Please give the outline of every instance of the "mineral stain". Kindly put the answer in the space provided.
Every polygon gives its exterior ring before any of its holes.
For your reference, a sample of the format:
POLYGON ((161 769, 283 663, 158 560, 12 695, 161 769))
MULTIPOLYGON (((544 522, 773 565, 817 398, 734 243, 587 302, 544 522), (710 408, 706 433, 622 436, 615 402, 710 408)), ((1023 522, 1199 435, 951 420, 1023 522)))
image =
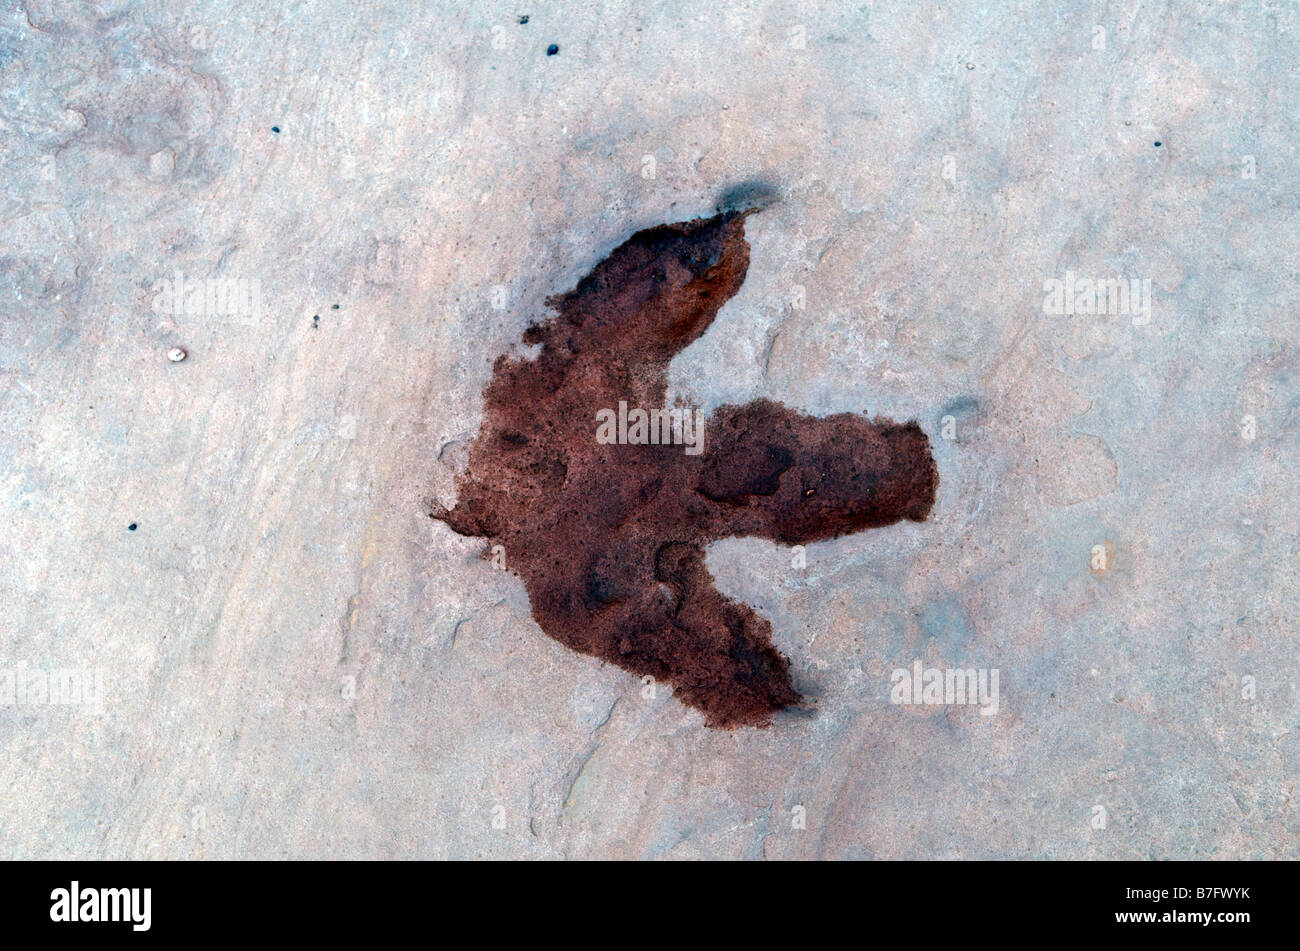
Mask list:
POLYGON ((809 543, 908 519, 922 522, 932 509, 938 478, 927 438, 915 422, 903 424, 846 413, 818 419, 766 400, 721 407, 705 423, 703 453, 691 456, 679 445, 605 445, 596 440, 596 413, 624 402, 633 407, 664 408, 669 361, 703 333, 745 280, 750 257, 743 224, 752 209, 641 230, 616 249, 572 290, 547 300, 557 316, 526 329, 524 343, 541 347, 534 359, 500 355, 484 392, 485 414, 452 508, 430 513, 462 535, 486 538, 504 547, 508 567, 523 578, 538 626, 565 646, 672 685, 678 699, 702 711, 709 726, 724 728, 769 724, 772 714, 801 700, 790 681, 788 661, 770 643, 771 624, 744 605, 717 591, 703 559, 709 542, 731 536, 756 536, 791 544, 809 543))

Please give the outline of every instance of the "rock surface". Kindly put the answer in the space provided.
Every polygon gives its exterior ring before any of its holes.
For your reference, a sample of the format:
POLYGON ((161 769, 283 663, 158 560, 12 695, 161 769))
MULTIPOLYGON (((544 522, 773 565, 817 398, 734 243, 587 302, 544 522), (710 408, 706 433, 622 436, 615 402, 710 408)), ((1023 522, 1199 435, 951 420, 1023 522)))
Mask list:
POLYGON ((0 20, 0 451, 5 532, 0 587, 1 857, 1297 858, 1297 428, 1300 423, 1298 12, 1291 4, 798 4, 577 3, 550 11, 474 5, 244 4, 25 0, 0 20), (669 392, 711 409, 767 397, 808 414, 861 413, 921 421, 941 474, 931 518, 790 549, 753 539, 715 542, 706 562, 721 591, 767 618, 809 710, 762 729, 708 730, 700 713, 540 634, 521 583, 425 512, 453 500, 495 357, 634 230, 712 213, 730 187, 758 182, 777 199, 749 223, 750 276, 704 336, 671 363, 669 392), (892 675, 916 663, 1000 673, 996 714, 974 705, 892 704, 892 675), (1129 299, 1090 294, 1077 281, 1136 280, 1129 299), (1052 280, 1076 290, 1067 313, 1053 306, 1052 280))

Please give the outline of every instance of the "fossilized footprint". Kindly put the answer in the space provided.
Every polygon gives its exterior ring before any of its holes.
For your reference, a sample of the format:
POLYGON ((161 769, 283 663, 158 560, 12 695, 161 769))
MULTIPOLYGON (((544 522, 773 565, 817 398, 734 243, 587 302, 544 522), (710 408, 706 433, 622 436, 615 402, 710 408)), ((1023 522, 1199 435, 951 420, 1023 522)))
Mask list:
POLYGON ((750 255, 743 229, 748 210, 652 228, 634 234, 569 292, 547 300, 558 315, 525 331, 524 342, 542 345, 534 360, 500 356, 484 393, 485 413, 452 509, 432 512, 459 534, 487 538, 505 548, 507 564, 526 584, 534 619, 547 634, 569 647, 672 685, 678 698, 703 712, 710 727, 768 724, 773 713, 798 701, 785 658, 772 646, 768 621, 717 591, 703 561, 706 544, 728 536, 758 536, 790 544, 813 542, 906 519, 924 521, 933 505, 938 478, 927 438, 915 422, 901 424, 849 414, 812 418, 766 400, 721 408, 704 422, 702 452, 689 445, 622 442, 597 437, 599 424, 626 407, 664 410, 669 360, 704 332, 745 279, 750 255))

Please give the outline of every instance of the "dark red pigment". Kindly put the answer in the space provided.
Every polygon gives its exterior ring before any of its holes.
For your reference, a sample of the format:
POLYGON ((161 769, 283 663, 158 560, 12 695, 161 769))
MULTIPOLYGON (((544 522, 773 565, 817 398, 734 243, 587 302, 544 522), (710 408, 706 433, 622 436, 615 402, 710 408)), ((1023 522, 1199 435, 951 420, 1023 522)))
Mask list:
POLYGON ((938 479, 927 438, 915 422, 901 424, 850 414, 813 418, 766 400, 720 408, 705 422, 703 454, 689 455, 682 445, 601 445, 596 436, 599 409, 664 408, 669 361, 709 327, 721 307, 742 286, 750 258, 743 225, 749 212, 732 211, 713 217, 638 231, 567 293, 546 301, 559 315, 526 331, 524 342, 542 346, 534 360, 500 355, 485 391, 485 413, 454 508, 431 513, 462 535, 484 537, 504 546, 507 565, 525 581, 535 620, 547 634, 569 647, 672 685, 678 698, 703 712, 710 727, 766 725, 774 712, 798 702, 786 660, 771 644, 769 622, 717 590, 703 560, 708 543, 728 536, 757 536, 791 544, 814 542, 907 519, 923 522, 932 508, 938 479))

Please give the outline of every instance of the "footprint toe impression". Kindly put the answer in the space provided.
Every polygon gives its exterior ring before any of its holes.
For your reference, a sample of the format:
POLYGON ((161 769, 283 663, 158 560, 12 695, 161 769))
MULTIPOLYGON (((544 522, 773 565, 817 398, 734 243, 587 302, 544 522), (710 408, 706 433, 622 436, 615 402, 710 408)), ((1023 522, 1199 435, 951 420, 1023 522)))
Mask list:
POLYGON ((766 725, 774 712, 800 701, 790 681, 788 661, 773 647, 769 622, 717 590, 703 560, 709 542, 731 536, 758 536, 791 545, 818 541, 907 519, 923 522, 933 505, 938 478, 927 438, 916 423, 899 424, 846 413, 818 419, 766 400, 719 408, 707 421, 698 410, 665 407, 669 361, 708 329, 720 308, 743 284, 750 259, 743 223, 750 212, 735 211, 635 233, 567 293, 548 299, 557 316, 528 328, 523 342, 542 345, 535 359, 499 356, 485 392, 484 419, 459 482, 456 506, 433 514, 462 535, 488 538, 504 547, 507 566, 525 581, 535 621, 550 636, 571 648, 671 684, 678 698, 703 712, 710 727, 766 725))

